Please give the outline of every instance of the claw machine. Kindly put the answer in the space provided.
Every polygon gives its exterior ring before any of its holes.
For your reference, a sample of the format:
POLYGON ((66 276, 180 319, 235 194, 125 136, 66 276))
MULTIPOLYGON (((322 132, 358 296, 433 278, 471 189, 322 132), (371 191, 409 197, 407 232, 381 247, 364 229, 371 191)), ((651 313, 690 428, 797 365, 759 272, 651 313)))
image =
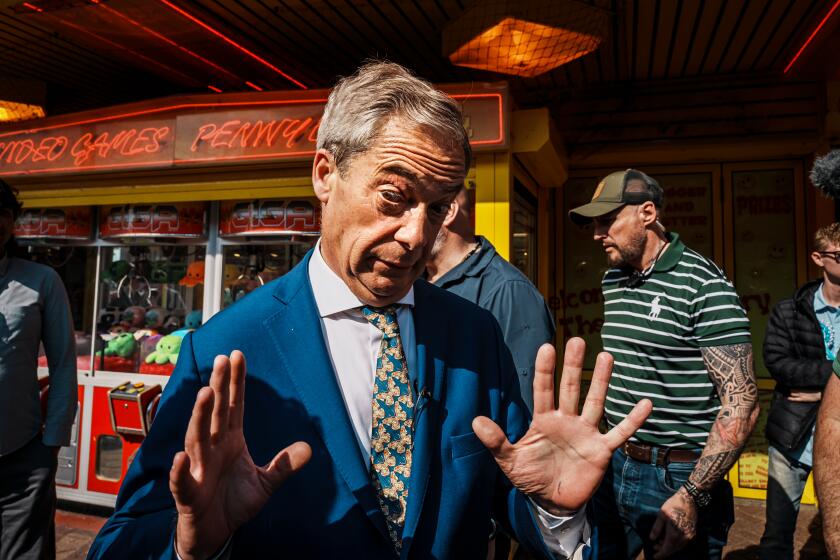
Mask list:
POLYGON ((224 308, 234 303, 255 289, 286 273, 299 263, 316 242, 320 233, 320 207, 317 200, 304 198, 295 200, 269 199, 227 201, 220 204, 219 234, 221 251, 222 279, 220 297, 217 302, 218 308, 224 308))
MULTIPOLYGON (((60 449, 56 479, 59 499, 112 507, 122 480, 152 422, 158 399, 176 363, 182 337, 203 322, 203 282, 207 242, 207 217, 209 202, 193 202, 154 205, 132 204, 107 206, 25 209, 14 230, 25 257, 53 268, 60 276, 67 290, 76 332, 78 391, 77 411, 70 444, 60 449)), ((48 368, 45 356, 39 356, 39 378, 45 394, 48 389, 48 368)))
POLYGON ((203 275, 206 255, 208 202, 191 202, 153 205, 116 205, 98 207, 99 264, 97 274, 91 361, 92 376, 81 381, 91 386, 90 428, 87 432, 86 489, 89 495, 115 496, 126 471, 150 427, 156 406, 168 378, 174 369, 183 336, 201 325, 203 306, 203 275))

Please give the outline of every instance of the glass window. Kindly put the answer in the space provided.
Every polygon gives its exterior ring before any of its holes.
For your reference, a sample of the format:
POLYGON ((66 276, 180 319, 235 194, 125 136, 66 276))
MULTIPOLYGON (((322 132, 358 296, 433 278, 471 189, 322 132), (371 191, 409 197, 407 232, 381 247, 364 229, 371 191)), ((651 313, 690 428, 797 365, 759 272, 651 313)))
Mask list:
POLYGON ((182 338, 185 334, 201 325, 202 318, 205 246, 192 245, 137 244, 103 248, 96 347, 94 366, 96 370, 168 375, 173 371, 182 338))
POLYGON ((657 174, 653 176, 664 189, 664 206, 662 212, 662 221, 668 230, 676 232, 687 246, 708 258, 714 260, 713 214, 712 209, 713 178, 711 173, 682 173, 678 174, 657 174))
POLYGON ((538 268, 537 257, 537 200, 526 188, 516 180, 513 206, 511 262, 536 285, 538 268))
POLYGON ((317 236, 301 236, 266 244, 224 245, 224 261, 222 307, 226 307, 237 301, 255 289, 288 272, 303 259, 306 254, 317 242, 317 236))
MULTIPOLYGON (((33 261, 49 266, 57 272, 63 283, 68 295, 75 333, 77 360, 77 369, 81 372, 90 371, 91 334, 93 323, 93 302, 94 296, 93 283, 87 280, 95 277, 96 257, 96 248, 81 246, 22 242, 26 257, 33 261)), ((38 367, 48 367, 47 360, 42 346, 39 353, 38 367)))
POLYGON ((589 202, 599 179, 595 176, 584 178, 572 178, 563 186, 564 208, 562 223, 564 228, 563 245, 563 287, 550 302, 558 324, 558 331, 563 331, 564 341, 558 340, 558 347, 573 336, 582 337, 586 342, 587 350, 584 367, 590 369, 594 367, 595 358, 602 347, 600 336, 600 331, 603 324, 603 308, 601 292, 601 280, 607 268, 605 255, 600 245, 593 240, 593 226, 580 227, 574 224, 567 216, 568 210, 589 202))
POLYGON ((764 339, 769 312, 779 300, 791 297, 796 287, 796 274, 794 176, 792 168, 771 170, 737 171, 732 173, 732 180, 735 277, 734 282, 750 321, 752 339, 756 350, 754 354, 756 372, 759 377, 770 377, 764 366, 762 353, 760 349, 764 339))
POLYGON ((121 437, 112 435, 99 435, 96 439, 95 474, 98 479, 110 481, 119 481, 122 474, 122 453, 123 443, 121 437))

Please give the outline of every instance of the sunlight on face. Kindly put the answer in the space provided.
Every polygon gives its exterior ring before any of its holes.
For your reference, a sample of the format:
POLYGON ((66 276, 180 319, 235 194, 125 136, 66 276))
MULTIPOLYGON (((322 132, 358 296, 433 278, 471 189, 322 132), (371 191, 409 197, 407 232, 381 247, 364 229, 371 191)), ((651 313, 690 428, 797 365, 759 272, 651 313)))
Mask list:
POLYGON ((379 306, 395 302, 404 296, 422 272, 451 201, 461 188, 465 175, 463 149, 447 139, 396 118, 384 125, 376 142, 370 150, 353 158, 344 173, 332 172, 329 191, 321 199, 323 204, 322 253, 327 263, 345 282, 354 294, 366 303, 379 306))
POLYGON ((633 205, 626 205, 619 210, 593 220, 594 224, 594 239, 602 244, 607 258, 608 267, 616 267, 635 266, 644 253, 646 241, 646 231, 644 223, 639 214, 639 206, 633 205))

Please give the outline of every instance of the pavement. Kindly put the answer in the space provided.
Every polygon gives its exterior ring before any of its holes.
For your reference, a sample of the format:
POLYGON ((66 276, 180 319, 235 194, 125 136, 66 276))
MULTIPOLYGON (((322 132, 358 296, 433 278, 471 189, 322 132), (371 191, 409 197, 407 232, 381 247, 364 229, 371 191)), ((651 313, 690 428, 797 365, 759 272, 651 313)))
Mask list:
MULTIPOLYGON (((735 498, 735 517, 736 521, 729 533, 728 544, 724 551, 724 560, 749 560, 758 559, 758 546, 765 522, 765 509, 763 501, 735 498)), ((823 547, 821 520, 815 505, 802 505, 797 521, 794 545, 794 559, 807 560, 828 559, 823 547)))
MULTIPOLYGON (((88 508, 78 509, 74 508, 74 512, 63 508, 56 513, 56 544, 58 560, 83 560, 92 541, 104 522, 108 512, 105 510, 88 508)), ((763 530, 765 513, 764 502, 745 499, 736 499, 736 521, 729 534, 729 543, 724 552, 724 560, 750 560, 757 559, 758 544, 763 530)), ((822 547, 822 536, 820 520, 816 507, 803 505, 797 523, 794 560, 814 560, 827 558, 822 547)), ((61 506, 70 507, 66 503, 61 506)))

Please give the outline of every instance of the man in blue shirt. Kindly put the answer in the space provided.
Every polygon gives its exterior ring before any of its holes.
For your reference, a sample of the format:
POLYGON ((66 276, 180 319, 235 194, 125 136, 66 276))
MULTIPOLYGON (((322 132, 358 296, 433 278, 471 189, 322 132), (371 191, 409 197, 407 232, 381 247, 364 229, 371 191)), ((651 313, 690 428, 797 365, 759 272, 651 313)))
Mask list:
POLYGON ((467 190, 463 188, 452 203, 435 242, 425 275, 429 281, 490 311, 500 325, 504 341, 512 355, 518 375, 522 397, 529 409, 533 410, 532 391, 535 359, 540 346, 553 340, 556 330, 554 321, 542 295, 522 272, 499 255, 488 240, 476 234, 471 215, 475 206, 467 190))
POLYGON ((761 540, 760 556, 761 560, 788 559, 793 557, 793 537, 802 494, 813 465, 814 428, 823 390, 831 374, 831 369, 840 345, 840 223, 835 223, 817 230, 811 258, 822 272, 821 279, 810 282, 799 288, 793 298, 779 302, 772 311, 764 344, 764 355, 766 367, 777 383, 773 403, 768 418, 766 433, 769 443, 769 459, 766 520, 765 530, 761 540))

